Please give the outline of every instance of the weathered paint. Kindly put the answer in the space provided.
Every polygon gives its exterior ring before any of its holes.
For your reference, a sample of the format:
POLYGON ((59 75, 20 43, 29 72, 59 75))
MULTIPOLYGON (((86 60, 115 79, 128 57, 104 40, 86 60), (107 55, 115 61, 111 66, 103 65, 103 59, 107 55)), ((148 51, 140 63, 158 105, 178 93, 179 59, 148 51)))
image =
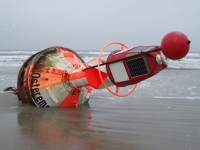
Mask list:
POLYGON ((24 103, 29 103, 38 107, 59 107, 76 106, 84 103, 88 101, 92 90, 91 86, 74 87, 70 84, 69 75, 76 69, 82 68, 80 67, 85 67, 85 63, 78 54, 71 50, 67 48, 59 47, 51 47, 44 50, 30 57, 22 66, 19 72, 18 77, 18 84, 17 82, 19 99, 24 103))

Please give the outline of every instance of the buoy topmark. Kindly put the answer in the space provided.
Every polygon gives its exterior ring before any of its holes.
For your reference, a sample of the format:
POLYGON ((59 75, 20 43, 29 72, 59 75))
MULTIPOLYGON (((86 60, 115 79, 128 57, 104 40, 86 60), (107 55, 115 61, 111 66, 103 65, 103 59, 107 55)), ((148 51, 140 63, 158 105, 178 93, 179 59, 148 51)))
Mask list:
POLYGON ((188 38, 184 33, 176 31, 172 31, 172 32, 167 33, 163 38, 161 42, 161 48, 164 55, 168 58, 173 60, 177 60, 182 58, 186 56, 189 50, 190 46, 190 40, 188 40, 188 38))

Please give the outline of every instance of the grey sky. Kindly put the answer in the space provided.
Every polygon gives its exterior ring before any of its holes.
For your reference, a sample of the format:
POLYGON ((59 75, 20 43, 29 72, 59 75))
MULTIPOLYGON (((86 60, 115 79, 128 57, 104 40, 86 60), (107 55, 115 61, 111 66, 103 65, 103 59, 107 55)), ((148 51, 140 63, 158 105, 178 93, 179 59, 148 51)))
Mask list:
POLYGON ((12 49, 35 50, 41 50, 53 46, 61 46, 70 48, 76 50, 99 50, 107 43, 111 41, 119 41, 124 43, 129 47, 141 45, 160 45, 163 36, 168 32, 176 30, 185 33, 192 42, 191 45, 191 51, 196 51, 200 52, 199 48, 200 46, 199 38, 200 28, 200 0, 0 0, 0 49, 12 49))

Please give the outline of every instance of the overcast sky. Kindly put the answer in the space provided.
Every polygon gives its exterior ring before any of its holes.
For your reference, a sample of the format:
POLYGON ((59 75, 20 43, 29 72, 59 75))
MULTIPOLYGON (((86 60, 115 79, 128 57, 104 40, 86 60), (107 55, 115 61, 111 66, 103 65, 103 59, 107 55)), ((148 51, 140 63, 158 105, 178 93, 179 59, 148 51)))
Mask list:
POLYGON ((119 41, 124 43, 129 47, 147 45, 159 45, 164 35, 173 30, 180 31, 186 34, 191 41, 191 52, 197 51, 200 52, 200 43, 199 39, 200 27, 200 0, 0 0, 0 49, 7 49, 40 50, 53 46, 61 46, 70 48, 74 50, 99 50, 107 43, 111 41, 119 41))

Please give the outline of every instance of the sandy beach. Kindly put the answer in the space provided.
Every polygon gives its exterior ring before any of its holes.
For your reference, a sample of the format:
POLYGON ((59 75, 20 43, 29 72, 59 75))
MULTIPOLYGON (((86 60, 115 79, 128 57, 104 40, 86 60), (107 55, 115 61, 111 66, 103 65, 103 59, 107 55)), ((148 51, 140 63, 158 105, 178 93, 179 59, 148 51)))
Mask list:
POLYGON ((94 91, 90 99, 88 104, 83 105, 78 108, 37 108, 28 104, 22 104, 17 98, 17 96, 9 93, 0 93, 0 141, 1 149, 24 150, 30 149, 47 150, 64 150, 68 149, 77 150, 108 150, 112 149, 119 150, 200 150, 200 98, 199 94, 200 90, 200 79, 199 81, 200 70, 166 70, 154 77, 140 84, 136 92, 130 96, 125 98, 117 98, 104 91, 94 91), (165 82, 159 83, 160 79, 165 79, 165 82))
POLYGON ((0 0, 0 126, 0 150, 200 150, 200 44, 199 40, 200 26, 200 0, 169 0, 165 1, 155 0, 78 0, 54 0, 50 1, 38 0, 0 0))

